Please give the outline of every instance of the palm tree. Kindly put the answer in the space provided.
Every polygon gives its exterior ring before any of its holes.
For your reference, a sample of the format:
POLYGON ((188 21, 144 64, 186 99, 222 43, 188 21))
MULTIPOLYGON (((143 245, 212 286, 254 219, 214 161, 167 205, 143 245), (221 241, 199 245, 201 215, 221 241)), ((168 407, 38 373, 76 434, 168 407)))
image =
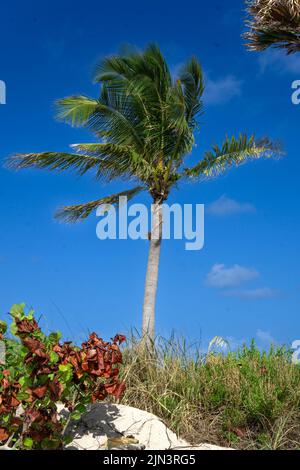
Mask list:
POLYGON ((249 17, 246 23, 249 29, 244 35, 245 39, 248 41, 246 45, 250 50, 257 51, 262 51, 270 47, 280 48, 285 49, 288 54, 294 53, 300 51, 300 0, 252 0, 247 2, 247 10, 249 17))
POLYGON ((253 136, 241 135, 237 138, 226 138, 221 147, 216 145, 193 167, 184 167, 184 159, 193 149, 198 117, 202 110, 202 97, 204 90, 202 70, 196 58, 190 59, 182 68, 177 77, 173 78, 166 62, 159 48, 155 45, 149 45, 142 53, 134 51, 105 58, 97 67, 95 73, 95 82, 100 84, 100 97, 96 99, 85 96, 72 96, 58 101, 58 117, 74 126, 88 127, 101 142, 95 143, 87 143, 72 145, 73 153, 51 152, 19 154, 9 158, 8 164, 11 168, 20 169, 31 167, 60 171, 72 170, 81 176, 89 171, 93 172, 97 180, 112 180, 120 178, 137 183, 134 187, 123 192, 96 199, 90 202, 60 208, 56 216, 66 222, 73 222, 85 219, 101 204, 118 204, 120 195, 132 198, 142 191, 148 191, 153 201, 153 225, 150 240, 149 256, 145 286, 142 333, 147 337, 154 338, 155 305, 162 234, 162 204, 182 179, 203 180, 216 175, 234 165, 238 165, 249 159, 272 156, 275 147, 266 139, 257 142, 253 136))

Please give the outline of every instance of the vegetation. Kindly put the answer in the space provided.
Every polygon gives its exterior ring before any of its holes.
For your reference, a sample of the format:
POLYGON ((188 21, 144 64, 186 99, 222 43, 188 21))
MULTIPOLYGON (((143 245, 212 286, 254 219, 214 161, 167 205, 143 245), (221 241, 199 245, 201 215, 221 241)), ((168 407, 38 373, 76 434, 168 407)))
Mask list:
POLYGON ((11 332, 20 340, 10 339, 5 335, 7 327, 4 322, 0 322, 0 340, 4 342, 6 347, 6 357, 4 363, 0 363, 0 437, 1 449, 58 449, 68 442, 67 430, 70 420, 78 420, 89 403, 104 399, 109 396, 120 397, 126 385, 118 380, 119 370, 117 366, 122 362, 122 355, 118 345, 126 339, 118 334, 111 343, 105 342, 93 332, 80 349, 69 342, 60 344, 60 333, 44 334, 39 327, 31 310, 28 314, 24 314, 24 305, 14 305, 11 311, 12 319, 11 332), (57 406, 58 402, 69 410, 68 418, 59 415, 57 406))
POLYGON ((160 340, 151 356, 139 351, 139 342, 135 340, 125 349, 122 375, 126 381, 126 391, 122 403, 137 407, 156 414, 174 431, 189 442, 196 444, 204 442, 241 449, 300 449, 300 365, 292 364, 290 352, 283 348, 271 348, 269 352, 261 352, 253 342, 249 347, 243 346, 239 351, 226 354, 217 353, 215 349, 211 349, 206 355, 187 346, 184 341, 177 341, 173 338, 168 341, 160 340))
POLYGON ((247 10, 249 17, 247 21, 247 25, 249 29, 244 36, 247 41, 247 45, 250 50, 257 51, 265 50, 269 47, 282 48, 289 54, 300 51, 300 0, 249 0, 247 10))
POLYGON ((221 353, 216 351, 224 342, 212 342, 206 355, 194 345, 189 347, 184 340, 177 340, 173 337, 169 340, 158 339, 148 352, 138 339, 132 338, 121 353, 118 345, 126 339, 118 334, 110 344, 102 341, 94 332, 80 349, 69 342, 60 344, 60 334, 43 335, 31 311, 25 315, 23 304, 12 307, 11 313, 13 320, 10 331, 20 340, 7 338, 6 325, 0 321, 0 340, 5 342, 7 352, 5 364, 0 364, 0 449, 47 449, 60 448, 70 441, 67 431, 70 420, 78 420, 90 402, 106 399, 114 401, 122 396, 122 403, 151 412, 161 418, 172 430, 192 444, 207 443, 243 449, 300 449, 300 365, 291 363, 291 352, 283 348, 272 348, 267 352, 261 352, 252 341, 249 347, 245 345, 235 352, 221 353), (58 414, 58 403, 63 404, 70 412, 68 418, 58 414))
POLYGON ((230 167, 241 164, 247 160, 273 156, 275 148, 267 139, 259 140, 242 134, 238 137, 226 138, 221 146, 215 145, 193 167, 186 167, 184 163, 185 157, 192 152, 195 141, 195 133, 198 128, 198 118, 202 110, 202 97, 204 90, 204 81, 201 67, 196 58, 190 59, 180 70, 177 77, 173 77, 161 52, 157 46, 150 44, 143 53, 132 51, 126 54, 107 57, 96 68, 94 79, 100 86, 100 95, 97 99, 84 96, 72 96, 58 101, 58 117, 74 126, 88 127, 100 142, 73 145, 73 153, 52 152, 34 153, 17 155, 8 160, 8 165, 16 170, 32 167, 60 171, 72 170, 81 176, 90 171, 93 172, 97 180, 109 181, 120 178, 136 183, 132 189, 81 204, 64 207, 58 211, 57 217, 69 223, 84 219, 102 204, 118 204, 120 196, 134 197, 142 191, 148 191, 153 201, 153 226, 150 238, 149 258, 146 279, 143 313, 143 334, 153 339, 155 331, 155 305, 162 232, 162 204, 182 180, 203 180, 216 175, 230 167))

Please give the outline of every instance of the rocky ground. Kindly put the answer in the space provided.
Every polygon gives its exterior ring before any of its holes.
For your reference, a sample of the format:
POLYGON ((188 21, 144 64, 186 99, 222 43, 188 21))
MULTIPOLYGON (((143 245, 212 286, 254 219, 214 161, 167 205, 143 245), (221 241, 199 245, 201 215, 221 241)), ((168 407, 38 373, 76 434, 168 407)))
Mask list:
MULTIPOLYGON (((193 447, 187 442, 179 438, 170 430, 166 426, 161 420, 154 415, 149 413, 129 406, 104 403, 91 405, 79 421, 73 424, 69 427, 68 432, 72 436, 73 440, 66 448, 80 450, 105 450, 109 449, 144 450, 230 450, 228 449, 219 447, 203 443, 193 447)), ((60 411, 65 414, 65 409, 60 411)))

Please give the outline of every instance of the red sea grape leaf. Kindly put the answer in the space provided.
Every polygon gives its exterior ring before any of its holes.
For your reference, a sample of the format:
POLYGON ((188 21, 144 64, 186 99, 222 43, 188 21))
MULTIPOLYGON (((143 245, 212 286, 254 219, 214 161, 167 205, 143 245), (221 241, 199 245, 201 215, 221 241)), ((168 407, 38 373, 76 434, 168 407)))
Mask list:
POLYGON ((122 363, 122 355, 120 351, 113 351, 111 360, 112 362, 112 364, 121 363, 122 363))
POLYGON ((105 399, 107 397, 107 393, 104 387, 104 386, 102 387, 92 394, 92 400, 93 402, 97 401, 101 401, 105 399))
POLYGON ((118 334, 114 337, 113 342, 117 343, 118 342, 120 344, 126 341, 126 336, 125 336, 121 334, 118 334))
POLYGON ((78 380, 80 380, 84 374, 83 373, 79 368, 76 372, 76 376, 78 380))
POLYGON ((98 369, 94 369, 90 371, 90 374, 94 375, 99 377, 102 376, 102 371, 98 369))
POLYGON ((117 388, 116 393, 115 395, 117 399, 121 398, 121 397, 123 394, 126 388, 126 385, 124 381, 120 383, 117 388))
POLYGON ((62 347, 59 345, 55 345, 52 349, 52 350, 61 356, 62 354, 62 347))
POLYGON ((44 397, 47 391, 47 385, 42 385, 44 386, 40 386, 33 389, 31 389, 34 396, 35 396, 40 399, 44 397))
POLYGON ((30 352, 35 354, 41 357, 47 357, 47 356, 44 351, 45 347, 42 342, 36 339, 29 337, 27 337, 22 339, 24 346, 26 346, 29 350, 30 352))
POLYGON ((8 388, 10 384, 9 385, 9 381, 5 378, 4 380, 3 378, 2 385, 4 389, 7 389, 8 388))
POLYGON ((5 441, 9 438, 9 434, 7 430, 4 428, 0 428, 0 441, 5 441))
POLYGON ((27 417, 28 417, 31 423, 35 421, 40 417, 40 412, 36 409, 32 408, 25 411, 26 418, 27 417))
POLYGON ((7 407, 3 405, 1 405, 0 408, 0 414, 10 412, 10 408, 7 407))
POLYGON ((90 349, 92 350, 88 350, 87 353, 86 358, 87 356, 87 360, 91 361, 92 360, 96 360, 97 352, 97 350, 95 349, 90 349))
POLYGON ((12 396, 10 402, 10 406, 14 408, 18 407, 20 403, 20 401, 16 399, 16 398, 12 396))
POLYGON ((49 383, 49 386, 51 398, 54 402, 55 401, 61 397, 63 391, 63 387, 61 383, 56 379, 55 380, 49 383))
POLYGON ((76 370, 78 370, 79 367, 78 362, 76 357, 72 356, 69 359, 69 361, 73 366, 75 369, 76 370))
POLYGON ((116 391, 117 389, 117 385, 116 383, 112 383, 110 384, 105 384, 105 388, 106 392, 113 395, 116 391))
POLYGON ((10 424, 14 426, 21 426, 23 424, 23 420, 21 418, 17 417, 12 417, 10 421, 10 424))
POLYGON ((20 320, 16 319, 16 324, 18 329, 18 333, 31 333, 39 329, 37 322, 33 319, 34 320, 26 320, 28 319, 20 320))
POLYGON ((97 352, 97 356, 99 369, 105 369, 104 361, 104 357, 102 352, 99 349, 97 352))

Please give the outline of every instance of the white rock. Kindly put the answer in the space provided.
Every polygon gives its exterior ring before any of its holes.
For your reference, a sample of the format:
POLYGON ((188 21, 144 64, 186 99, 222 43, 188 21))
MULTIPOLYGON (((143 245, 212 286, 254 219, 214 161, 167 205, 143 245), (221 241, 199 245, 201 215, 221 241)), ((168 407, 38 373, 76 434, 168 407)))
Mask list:
POLYGON ((122 436, 133 437, 147 450, 166 450, 170 449, 213 450, 223 450, 223 448, 206 444, 202 444, 194 447, 182 439, 178 438, 159 418, 152 414, 129 406, 104 403, 91 405, 88 409, 79 422, 70 426, 70 432, 73 438, 72 443, 67 448, 82 450, 106 450, 108 439, 122 437, 122 436))

